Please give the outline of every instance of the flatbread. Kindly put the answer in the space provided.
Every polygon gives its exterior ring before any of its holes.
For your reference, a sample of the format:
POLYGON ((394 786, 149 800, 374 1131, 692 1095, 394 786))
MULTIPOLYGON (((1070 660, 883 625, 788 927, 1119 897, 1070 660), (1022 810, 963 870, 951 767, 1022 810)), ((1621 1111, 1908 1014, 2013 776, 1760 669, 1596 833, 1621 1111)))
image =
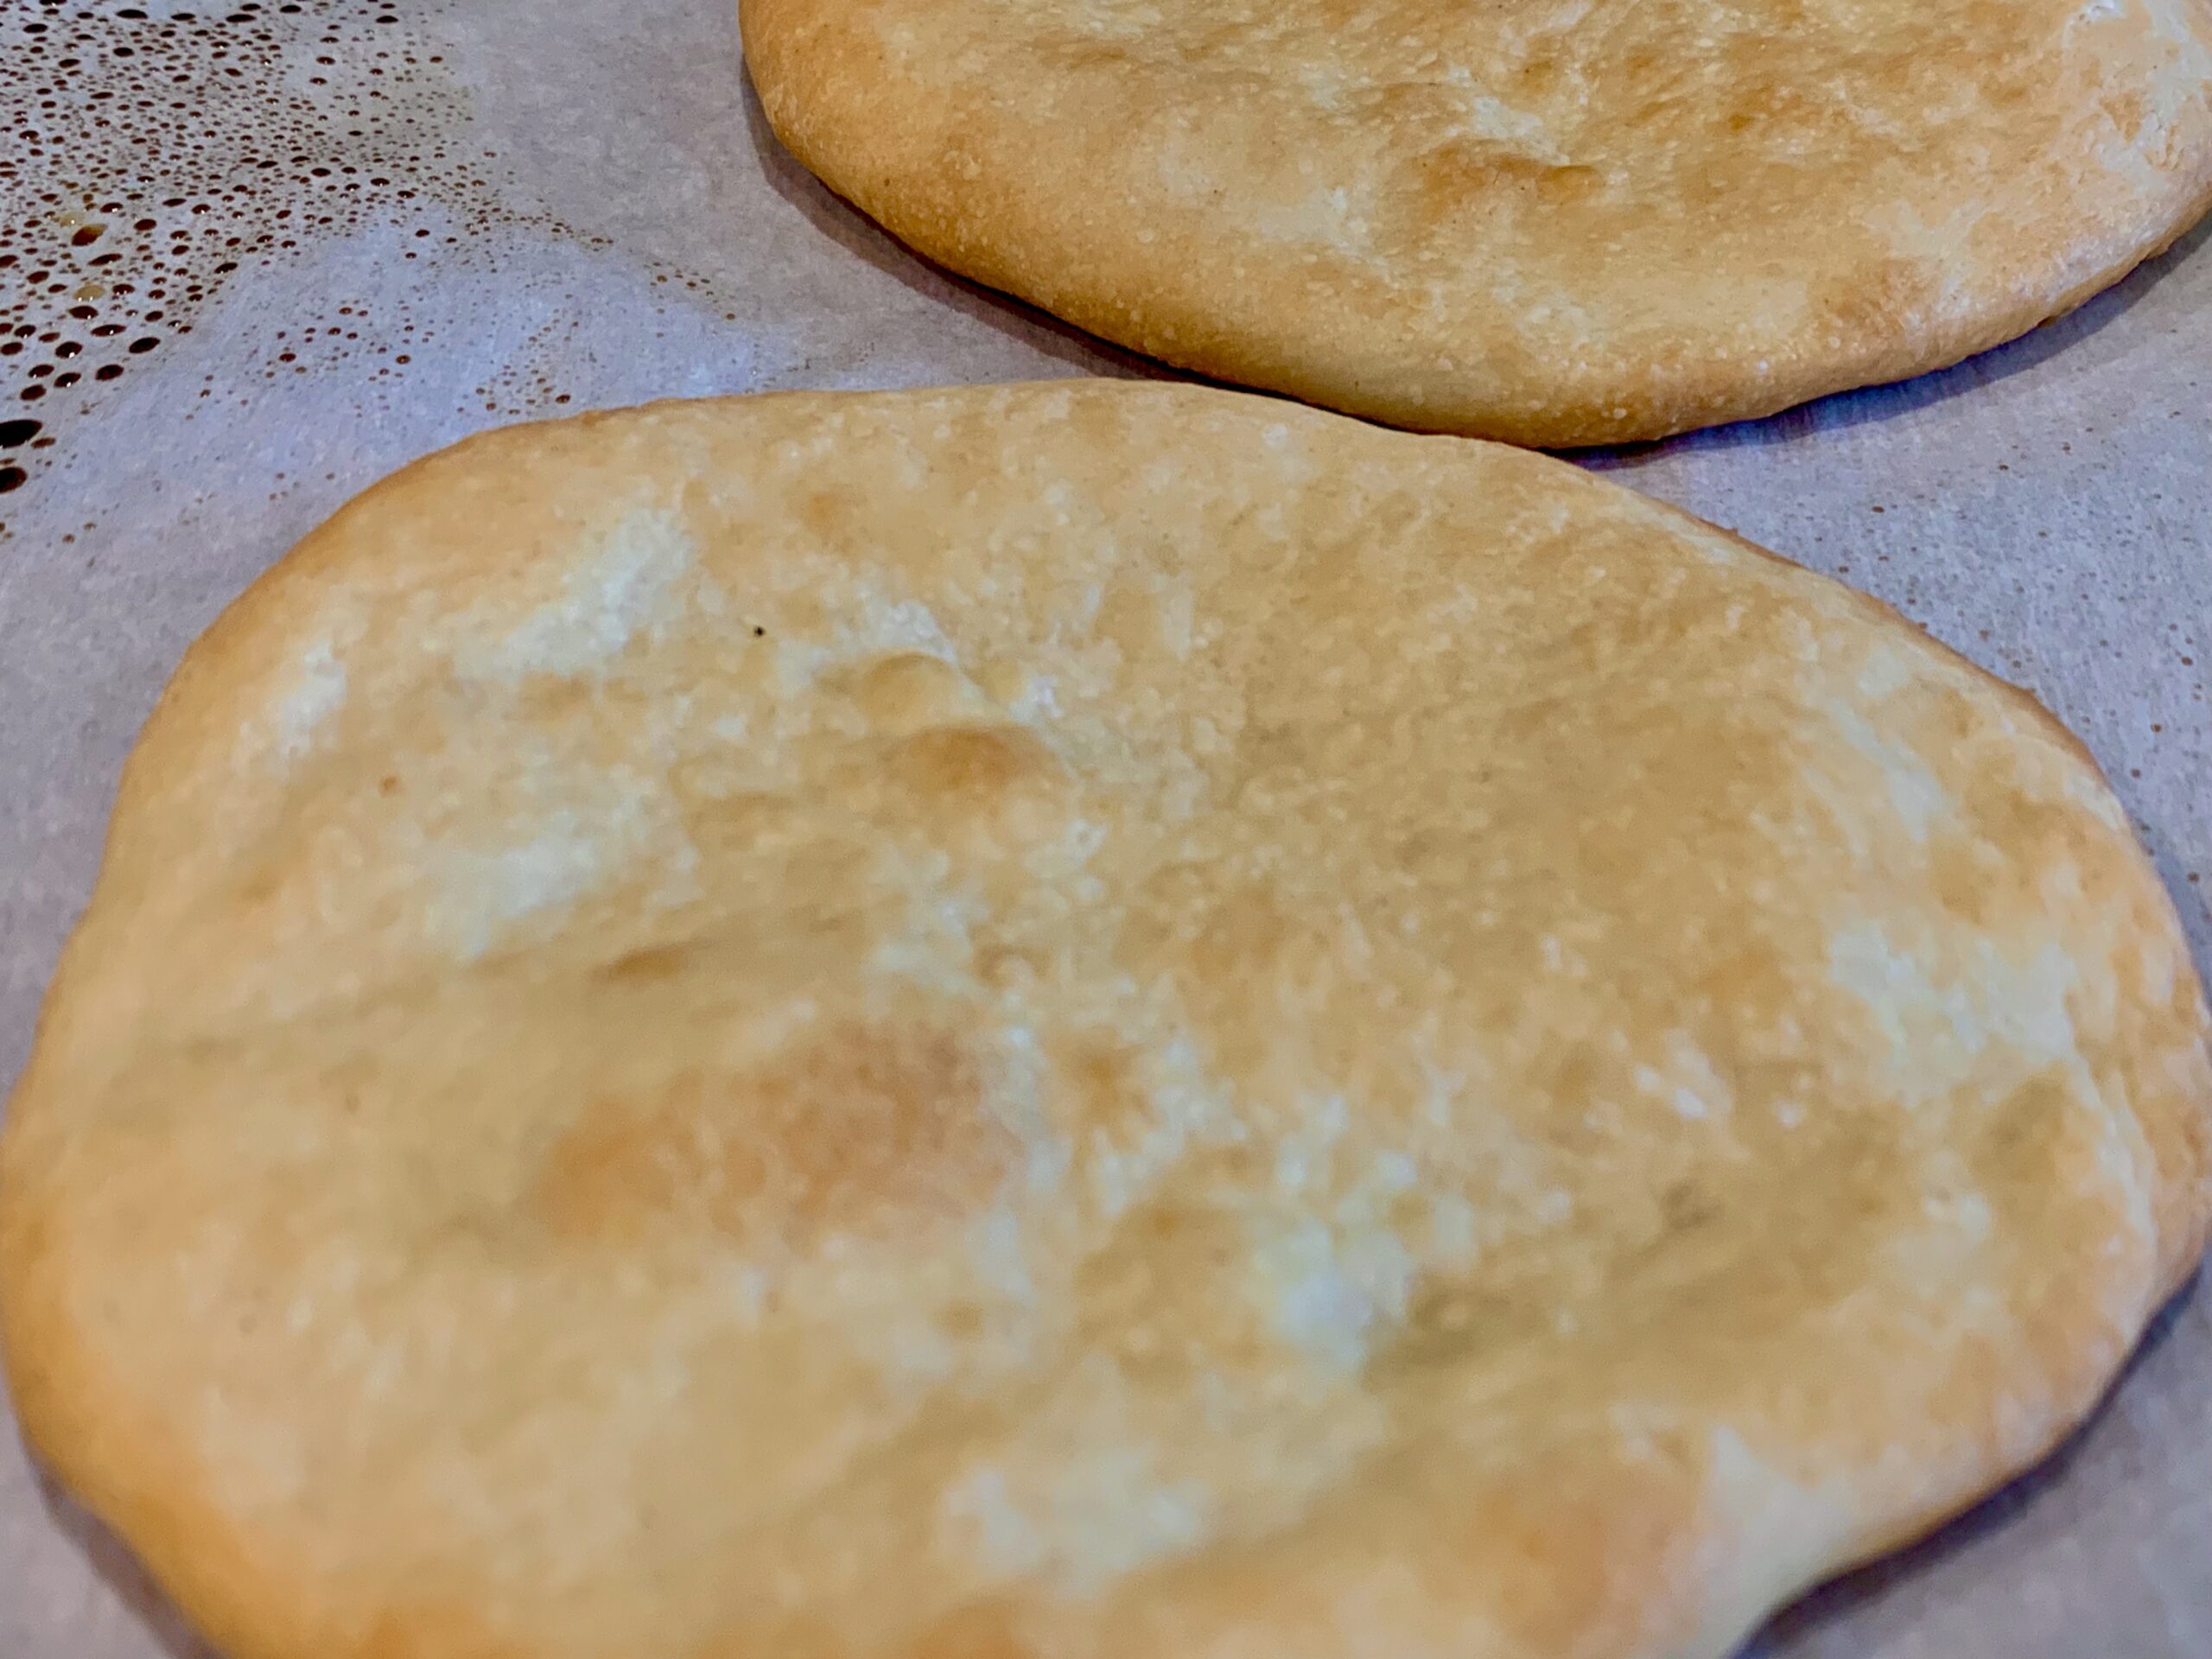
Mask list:
POLYGON ((1653 438, 1948 365, 2074 307, 2165 245, 2212 204, 2212 9, 2199 0, 742 0, 746 60, 776 134, 829 185, 930 257, 1113 340, 1185 367, 1397 424, 1560 447, 1653 438))
POLYGON ((1800 1586, 1915 1534, 2037 1456, 2087 1410, 2201 1247, 2208 1211, 2208 1015, 2169 902, 2089 759, 2046 715, 1867 600, 1560 461, 1198 389, 1100 383, 673 404, 475 437, 367 492, 258 582, 188 654, 128 766, 96 895, 60 968, 0 1145, 0 1317, 10 1380, 32 1444, 238 1659, 1609 1659, 1717 1655, 1800 1586))

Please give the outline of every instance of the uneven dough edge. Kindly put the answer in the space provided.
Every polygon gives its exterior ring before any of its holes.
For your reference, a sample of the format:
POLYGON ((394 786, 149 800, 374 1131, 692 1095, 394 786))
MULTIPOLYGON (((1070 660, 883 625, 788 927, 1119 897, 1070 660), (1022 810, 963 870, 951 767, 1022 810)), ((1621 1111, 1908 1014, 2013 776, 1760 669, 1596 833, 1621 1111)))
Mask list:
POLYGON ((847 7, 821 0, 745 0, 739 11, 747 68, 774 136, 827 188, 914 250, 951 271, 1037 306, 1101 338, 1179 368, 1415 431, 1454 433, 1554 450, 1649 442, 1704 427, 1764 417, 1835 392, 1891 384, 1955 365, 2066 315, 2166 251, 2212 210, 2212 107, 2200 107, 2187 155, 2126 231, 2045 263, 2024 280, 1989 281, 1986 302, 1916 335, 1878 317, 1860 320, 1827 356, 1777 363, 1763 377, 1688 335, 1674 343, 1687 368, 1664 372, 1616 360, 1544 364, 1536 386, 1438 369, 1437 353, 1468 343, 1418 317, 1389 289, 1348 294, 1325 276, 1308 283, 1287 268, 1249 270, 1187 210, 1147 246, 1127 234, 1126 213, 1095 214, 1084 183, 1043 186, 1006 176, 1005 157, 1036 155, 1079 177, 1082 138, 989 105, 951 110, 882 63, 881 45, 847 7), (1397 337, 1383 346, 1357 313, 1402 311, 1397 337))
MULTIPOLYGON (((0 1337, 27 1441, 99 1517, 136 1542, 155 1575, 198 1626, 238 1659, 533 1659, 533 1652, 494 1637, 464 1607, 424 1610, 349 1630, 346 1590, 285 1572, 283 1538, 244 1535, 192 1496, 199 1482, 186 1454, 150 1422, 132 1420, 128 1397, 85 1351, 63 1303, 70 1262, 54 1253, 48 1218, 14 1164, 22 1138, 0 1135, 0 1337)), ((226 679, 229 662, 346 550, 352 520, 379 501, 435 502, 462 464, 496 467, 504 451, 527 456, 530 427, 485 433, 411 465, 366 491, 254 582, 187 652, 124 767, 113 821, 149 810, 163 797, 167 773, 198 752, 197 702, 226 679)), ((1772 1610, 1814 1584, 1926 1534, 2044 1455, 2093 1409, 2108 1385, 2101 1371, 2060 1357, 2050 1370, 2069 1379, 2065 1402, 2035 1448, 2004 1470, 1964 1468, 1895 1513, 1827 1514, 1810 1518, 1831 1535, 1817 1560, 1767 1560, 1764 1572, 1687 1587, 1713 1598, 1692 1641, 1660 1650, 1681 1659, 1719 1659, 1772 1610)), ((2157 1236, 2155 1277, 2110 1313, 2134 1336, 2194 1269, 2212 1221, 2212 1098, 2169 1098, 2133 1112, 2157 1163, 2149 1180, 2157 1236)), ((132 891, 160 874, 117 859, 111 833, 92 905, 66 950, 40 1020, 40 1041, 8 1107, 8 1122, 21 1125, 48 1111, 67 1084, 51 1061, 49 1033, 74 1019, 85 960, 127 920, 132 891)), ((1679 1491, 1617 1478, 1606 1494, 1624 1505, 1623 1530, 1697 1529, 1696 1548, 1741 1561, 1773 1518, 1770 1512, 1719 1513, 1704 1522, 1679 1491)), ((1029 1659, 1030 1649, 987 1618, 880 1659, 1029 1659)), ((1931 639, 1930 647, 2000 691, 2042 731, 2095 768, 2081 742, 2035 700, 1931 639)), ((1555 1548, 1529 1560, 1545 1579, 1575 1585, 1586 1567, 1567 1536, 1536 1526, 1555 1548)), ((1660 1550, 1646 1564, 1655 1604, 1682 1597, 1680 1553, 1660 1550)), ((778 1643, 715 1648, 699 1659, 801 1659, 778 1643)), ((1890 606, 1836 585, 1868 621, 1909 626, 1890 606)), ((2171 917, 2171 902, 2138 848, 2135 874, 2171 917)), ((1140 1638, 1111 1659, 1136 1659, 1161 1650, 1140 1638)), ((1160 388, 1162 396, 1213 400, 1235 394, 1160 388)), ((583 420, 629 420, 659 405, 583 420)), ((1688 513, 1660 507, 1686 524, 1711 529, 1688 513)), ((1789 562, 1732 536, 1737 543, 1782 564, 1789 562)), ((838 395, 778 394, 827 403, 838 395)))

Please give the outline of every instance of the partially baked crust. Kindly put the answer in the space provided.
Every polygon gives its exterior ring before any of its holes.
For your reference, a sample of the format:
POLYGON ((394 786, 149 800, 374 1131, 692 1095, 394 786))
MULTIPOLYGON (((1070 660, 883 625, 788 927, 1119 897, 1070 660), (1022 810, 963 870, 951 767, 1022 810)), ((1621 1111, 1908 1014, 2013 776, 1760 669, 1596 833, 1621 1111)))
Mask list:
POLYGON ((1334 1659, 1380 1652, 1529 1659, 1714 1656, 1800 1586, 1916 1533, 2037 1457, 2087 1410, 2201 1247, 2207 1213, 2208 1015, 2169 903, 2089 759, 2046 715, 1867 600, 1557 461, 1486 444, 1411 437, 1232 393, 1096 383, 664 405, 476 437, 368 491, 272 569, 190 651, 128 766, 95 898, 66 954, 0 1142, 0 1335, 32 1444, 238 1659, 1334 1659))
POLYGON ((1560 447, 1653 438, 1948 365, 2072 308, 2166 245, 2212 204, 2212 7, 2178 0, 744 0, 746 60, 772 127, 799 159, 838 192, 931 257, 1109 338, 1186 367, 1397 424, 1560 447))

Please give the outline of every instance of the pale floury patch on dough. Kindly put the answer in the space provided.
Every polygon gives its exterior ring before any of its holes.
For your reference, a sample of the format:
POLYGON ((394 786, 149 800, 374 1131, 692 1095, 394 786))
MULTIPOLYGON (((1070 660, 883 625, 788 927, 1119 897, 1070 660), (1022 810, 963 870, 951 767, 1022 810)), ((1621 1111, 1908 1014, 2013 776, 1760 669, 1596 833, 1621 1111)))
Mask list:
POLYGON ((1538 157, 1554 165, 1566 165, 1567 159, 1541 115, 1510 105, 1478 83, 1472 70, 1465 64, 1452 64, 1446 69, 1441 84, 1451 89, 1452 101, 1459 105, 1459 120, 1443 130, 1450 135, 1506 144, 1520 154, 1538 157))
POLYGON ((284 758, 294 758, 311 748, 317 728, 345 706, 348 687, 346 671, 335 656, 332 641, 327 638, 315 640, 302 655, 298 681, 276 707, 274 719, 278 754, 284 758))
POLYGON ((1859 709, 1839 700, 1827 703, 1824 712, 1853 751, 1878 767, 1891 806, 1916 839, 1923 842, 1956 816, 1956 803, 1936 778, 1924 756, 1905 741, 1883 733, 1859 709))
POLYGON ((1870 921, 1837 929, 1829 938, 1829 971, 1834 982, 1862 1001, 1888 1046, 1888 1068, 1901 1103, 1916 1104, 1942 1096, 1981 1072, 1987 1057, 2000 1062, 1999 1078, 2012 1078, 2050 1064, 2080 1065, 2080 1053, 2067 1000, 2078 981, 2078 966, 2059 944, 2044 944, 2022 963, 1986 938, 1969 946, 1970 972, 1947 973, 1924 948, 1902 947, 1879 925, 1870 921))
MULTIPOLYGON (((992 1101, 999 1120, 1018 1141, 1023 1154, 1019 1167, 1007 1175, 1014 1200, 1025 1205, 1063 1192, 1075 1154, 1063 1128, 1052 1122, 1051 1068, 1031 1027, 1014 1019, 1000 1031, 996 1062, 1001 1085, 992 1101)), ((982 1219, 971 1237, 982 1276, 1001 1291, 1029 1301, 1035 1294, 1023 1256, 1020 1211, 1007 1208, 992 1211, 982 1219)))
POLYGON ((1303 1220, 1264 1240, 1256 1262, 1260 1294, 1275 1332, 1313 1362, 1332 1370, 1356 1371, 1402 1319, 1419 1265, 1395 1231, 1359 1216, 1355 1206, 1353 1215, 1330 1222, 1303 1220))
POLYGON ((1020 1217, 1011 1209, 1001 1209, 985 1215, 970 1231, 969 1251, 980 1282, 1000 1296, 1020 1303, 1033 1303, 1037 1295, 1024 1246, 1020 1217))
POLYGON ((462 960, 473 960, 520 934, 543 935, 577 904, 619 880, 645 906, 668 909, 696 895, 697 851, 682 834, 664 791, 645 774, 625 770, 603 774, 543 750, 524 749, 528 804, 499 827, 503 835, 491 842, 446 836, 423 847, 423 855, 436 885, 424 915, 429 934, 462 960))
POLYGON ((1448 1192, 1436 1194, 1431 1206, 1429 1252, 1446 1267, 1459 1268, 1471 1265, 1479 1251, 1476 1214, 1472 1204, 1462 1195, 1448 1192))
POLYGON ((1903 652, 1878 641, 1865 652, 1855 683, 1859 696, 1879 702, 1906 688, 1912 681, 1913 665, 1903 652))
MULTIPOLYGON (((1350 1111, 1341 1095, 1320 1098, 1276 1147, 1274 1200, 1255 1209, 1248 1223, 1254 1292, 1276 1334, 1307 1359, 1327 1370, 1356 1372, 1402 1322, 1421 1266, 1419 1234, 1410 1242, 1392 1220, 1402 1210, 1417 1210, 1427 1195, 1417 1161, 1400 1150, 1383 1149, 1363 1158, 1342 1146, 1350 1111)), ((1471 1225, 1467 1239, 1448 1238, 1462 1250, 1471 1248, 1471 1225)))
POLYGON ((261 709, 241 722, 233 762, 248 770, 274 763, 281 768, 300 761, 315 750, 328 722, 346 708, 352 688, 346 665, 341 656, 346 634, 341 627, 326 624, 298 651, 291 672, 261 709))
POLYGON ((640 507, 629 510, 601 533, 594 550, 563 577, 561 597, 533 611, 501 637, 485 644, 472 639, 454 652, 455 667, 469 677, 512 680, 535 674, 574 676, 603 669, 625 651, 639 631, 674 613, 677 584, 691 566, 695 548, 680 517, 667 511, 640 507))
POLYGON ((591 891, 620 856, 626 826, 614 823, 588 823, 573 809, 562 808, 531 826, 526 838, 487 852, 448 851, 444 859, 446 901, 432 915, 432 928, 449 938, 459 955, 469 959, 485 954, 505 927, 532 914, 565 906, 591 891))
POLYGON ((1212 1494, 1197 1480, 1175 1478, 1163 1468, 1166 1455, 1132 1424, 1127 1385, 1103 1365, 1092 1364, 1066 1380, 1065 1395, 1048 1405, 1039 1432, 1058 1429, 1059 1450, 1042 1469, 1034 1459, 976 1465, 946 1486, 938 1503, 942 1547, 973 1560, 994 1580, 1041 1579, 1072 1596, 1088 1597, 1139 1569, 1189 1552, 1205 1543, 1214 1526, 1212 1494))
POLYGON ((1686 1033, 1675 1029, 1666 1033, 1664 1046, 1655 1064, 1638 1064, 1633 1074, 1638 1090, 1663 1100, 1681 1118, 1693 1121, 1726 1116, 1734 1109, 1734 1089, 1686 1033))
POLYGON ((940 849, 887 849, 878 856, 871 874, 873 886, 904 897, 906 926, 887 934, 875 946, 871 966, 880 973, 939 980, 952 977, 971 953, 970 930, 983 913, 980 896, 948 880, 950 861, 940 849))

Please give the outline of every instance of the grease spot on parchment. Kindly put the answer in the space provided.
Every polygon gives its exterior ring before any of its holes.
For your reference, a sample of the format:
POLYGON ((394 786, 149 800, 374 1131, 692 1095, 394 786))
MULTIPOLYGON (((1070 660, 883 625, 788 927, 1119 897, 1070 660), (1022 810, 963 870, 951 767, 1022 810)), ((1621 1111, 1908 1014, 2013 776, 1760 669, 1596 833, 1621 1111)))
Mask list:
MULTIPOLYGON (((36 487, 48 455, 137 364, 160 359, 224 289, 372 224, 399 228, 408 261, 491 260, 495 226, 520 220, 574 236, 543 213, 510 207, 499 156, 473 140, 471 108, 430 29, 451 0, 228 0, 210 8, 41 0, 0 8, 0 104, 11 130, 0 162, 0 494, 36 487)), ((439 347, 408 313, 404 280, 384 284, 378 296, 327 296, 320 315, 270 329, 257 365, 204 379, 197 397, 251 400, 256 382, 331 368, 391 382, 439 347)))

